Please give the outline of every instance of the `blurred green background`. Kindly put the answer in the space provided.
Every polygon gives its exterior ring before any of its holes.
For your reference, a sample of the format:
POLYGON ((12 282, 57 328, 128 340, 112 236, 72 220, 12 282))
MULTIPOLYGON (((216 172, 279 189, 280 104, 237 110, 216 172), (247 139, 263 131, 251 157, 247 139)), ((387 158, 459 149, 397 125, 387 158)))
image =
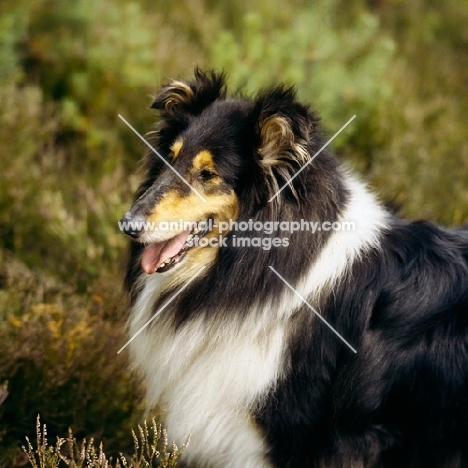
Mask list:
POLYGON ((72 427, 77 437, 94 436, 102 439, 109 453, 129 450, 129 429, 141 420, 140 390, 127 369, 127 357, 115 353, 125 342, 125 300, 121 287, 126 241, 116 223, 129 206, 140 175, 137 171, 145 146, 116 116, 120 113, 143 134, 151 128, 156 116, 147 108, 159 86, 171 78, 190 77, 195 65, 227 71, 230 89, 252 93, 262 86, 283 82, 297 85, 299 97, 321 113, 325 130, 330 136, 354 114, 358 116, 334 143, 335 151, 385 198, 401 206, 404 217, 425 218, 450 226, 468 222, 468 6, 465 0, 290 0, 252 0, 248 2, 201 0, 1 0, 0 13, 0 346, 0 467, 19 466, 25 462, 18 448, 26 435, 33 436, 38 412, 48 427, 50 439, 72 427))

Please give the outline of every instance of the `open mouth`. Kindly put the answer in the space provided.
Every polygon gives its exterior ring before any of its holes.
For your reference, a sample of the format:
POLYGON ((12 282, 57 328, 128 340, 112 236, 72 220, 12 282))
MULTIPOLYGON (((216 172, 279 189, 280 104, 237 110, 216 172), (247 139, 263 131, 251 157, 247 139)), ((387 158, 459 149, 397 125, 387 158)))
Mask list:
POLYGON ((142 256, 141 263, 142 269, 148 274, 152 274, 156 272, 161 273, 168 271, 181 262, 189 250, 199 245, 199 241, 209 232, 209 227, 213 218, 209 218, 204 221, 196 223, 195 229, 185 231, 168 240, 148 245, 145 249, 142 256))

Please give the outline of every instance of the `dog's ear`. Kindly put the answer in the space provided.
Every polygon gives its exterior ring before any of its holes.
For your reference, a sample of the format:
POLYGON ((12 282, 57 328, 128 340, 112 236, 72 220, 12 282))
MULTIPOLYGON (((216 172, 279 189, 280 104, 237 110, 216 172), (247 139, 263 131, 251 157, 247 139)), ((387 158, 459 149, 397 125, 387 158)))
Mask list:
MULTIPOLYGON (((296 101, 296 94, 294 88, 281 86, 263 92, 257 97, 252 114, 258 143, 257 152, 259 156, 259 162, 267 177, 270 191, 272 196, 285 183, 289 181, 296 171, 308 161, 310 157, 308 146, 310 134, 317 123, 306 107, 296 101)), ((297 196, 292 184, 290 184, 290 190, 293 196, 297 196)))
POLYGON ((162 87, 156 96, 150 108, 161 110, 163 118, 177 118, 188 114, 193 115, 198 115, 208 106, 218 99, 224 99, 226 95, 225 84, 225 75, 216 73, 212 71, 204 73, 198 68, 195 69, 195 79, 191 81, 184 81, 174 80, 162 87))

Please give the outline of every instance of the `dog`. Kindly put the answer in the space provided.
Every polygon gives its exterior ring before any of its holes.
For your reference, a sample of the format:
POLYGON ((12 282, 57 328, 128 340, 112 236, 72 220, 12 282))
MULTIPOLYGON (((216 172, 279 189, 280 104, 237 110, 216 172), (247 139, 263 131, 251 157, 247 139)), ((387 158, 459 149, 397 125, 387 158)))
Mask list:
POLYGON ((150 107, 159 111, 160 121, 150 140, 153 149, 147 156, 145 177, 132 206, 120 222, 122 230, 133 239, 125 282, 130 298, 129 332, 131 360, 145 380, 148 408, 160 407, 170 436, 181 442, 191 433, 191 441, 183 459, 189 466, 228 468, 468 468, 468 229, 445 229, 424 221, 406 222, 384 206, 328 149, 317 115, 297 100, 294 88, 283 85, 261 91, 253 98, 227 96, 224 74, 196 69, 193 80, 174 80, 161 88, 150 107))

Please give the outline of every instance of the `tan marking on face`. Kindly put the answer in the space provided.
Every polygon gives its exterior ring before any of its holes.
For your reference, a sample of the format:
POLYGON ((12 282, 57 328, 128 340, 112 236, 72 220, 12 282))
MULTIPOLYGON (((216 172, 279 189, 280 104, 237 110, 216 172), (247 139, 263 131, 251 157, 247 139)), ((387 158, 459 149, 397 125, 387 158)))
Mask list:
POLYGON ((198 172, 204 169, 209 169, 217 173, 213 158, 213 156, 211 152, 207 150, 201 150, 195 157, 193 161, 192 167, 195 172, 198 172))
MULTIPOLYGON (((175 222, 180 227, 180 221, 197 223, 206 219, 210 216, 214 216, 213 229, 205 235, 204 239, 211 240, 211 244, 197 246, 188 251, 183 261, 183 267, 178 268, 178 278, 188 278, 202 266, 214 262, 218 254, 220 242, 229 232, 219 232, 219 221, 237 220, 239 208, 239 201, 233 189, 230 193, 211 194, 205 195, 206 203, 202 202, 192 191, 188 196, 182 196, 174 191, 168 192, 154 208, 148 217, 148 221, 157 224, 164 222, 175 222)), ((171 231, 168 238, 178 235, 178 231, 171 231)))
POLYGON ((215 261, 218 253, 219 247, 208 245, 204 247, 200 247, 192 249, 188 252, 184 262, 187 262, 184 268, 184 270, 186 266, 188 271, 184 273, 188 273, 190 278, 201 266, 208 265, 215 261))
MULTIPOLYGON (((216 222, 221 221, 236 220, 238 213, 238 208, 239 202, 233 190, 229 193, 211 194, 204 194, 205 202, 201 201, 196 194, 192 192, 186 196, 182 196, 175 191, 170 191, 166 193, 158 204, 153 209, 148 217, 148 221, 153 223, 168 222, 178 222, 181 220, 188 222, 198 222, 206 219, 209 215, 213 215, 217 218, 216 222)), ((178 233, 174 231, 174 236, 178 233)))
POLYGON ((173 154, 173 160, 177 159, 178 155, 179 156, 181 149, 183 145, 183 140, 181 139, 177 139, 170 148, 173 154))

